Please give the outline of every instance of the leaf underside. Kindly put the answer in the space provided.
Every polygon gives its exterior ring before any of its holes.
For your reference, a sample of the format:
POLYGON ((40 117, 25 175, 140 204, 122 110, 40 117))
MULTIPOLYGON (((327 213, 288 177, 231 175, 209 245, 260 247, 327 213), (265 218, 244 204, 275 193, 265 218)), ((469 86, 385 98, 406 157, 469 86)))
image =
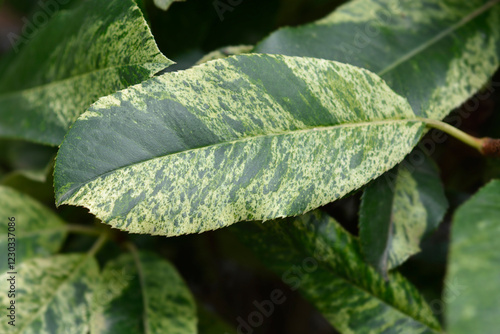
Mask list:
POLYGON ((166 74, 99 100, 72 127, 60 149, 55 166, 55 190, 58 204, 84 205, 99 218, 115 227, 131 232, 168 235, 193 233, 220 228, 242 220, 266 220, 287 216, 298 215, 328 203, 358 188, 394 166, 415 146, 423 128, 406 101, 392 92, 380 78, 367 71, 347 65, 318 59, 263 55, 244 55, 210 62, 185 71, 166 74))

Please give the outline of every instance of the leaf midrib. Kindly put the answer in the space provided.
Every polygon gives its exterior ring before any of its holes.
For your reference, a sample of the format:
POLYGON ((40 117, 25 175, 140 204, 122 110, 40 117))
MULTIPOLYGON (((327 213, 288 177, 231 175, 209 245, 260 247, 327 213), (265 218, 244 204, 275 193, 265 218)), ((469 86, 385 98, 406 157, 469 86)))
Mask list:
POLYGON ((92 256, 88 254, 82 255, 82 260, 77 263, 74 267, 70 274, 54 289, 52 295, 48 298, 45 301, 39 309, 25 322, 25 325, 20 328, 16 333, 22 333, 27 326, 29 326, 42 312, 46 310, 46 307, 50 304, 57 294, 60 289, 74 278, 74 277, 79 270, 92 256))
POLYGON ((144 334, 149 334, 150 332, 147 309, 147 305, 149 304, 148 297, 146 291, 146 287, 144 269, 141 262, 140 256, 134 246, 130 250, 133 257, 136 267, 138 273, 140 286, 142 293, 142 297, 143 307, 144 307, 142 316, 144 329, 144 334))
MULTIPOLYGON (((339 124, 331 126, 318 126, 296 130, 250 136, 228 141, 225 141, 209 145, 194 148, 154 157, 128 164, 95 176, 77 185, 71 187, 56 200, 56 204, 60 205, 66 202, 71 196, 67 196, 68 193, 73 193, 75 189, 79 189, 82 185, 87 184, 97 179, 111 174, 123 169, 157 159, 163 158, 167 156, 173 156, 204 149, 208 147, 215 147, 228 144, 233 144, 253 140, 257 138, 268 137, 286 136, 299 133, 305 133, 317 131, 329 131, 337 128, 360 127, 374 125, 380 125, 398 123, 410 123, 412 122, 424 124, 421 118, 420 119, 415 116, 414 118, 404 119, 389 119, 339 124)), ((57 166, 57 159, 56 161, 56 168, 57 166)))
POLYGON ((429 48, 438 42, 451 34, 480 15, 484 13, 500 2, 500 0, 491 0, 491 1, 483 5, 474 11, 470 14, 463 18, 458 22, 447 29, 446 29, 428 41, 420 45, 412 50, 377 73, 380 77, 386 74, 412 58, 416 56, 421 52, 429 48))
MULTIPOLYGON (((419 319, 416 319, 414 316, 383 299, 379 296, 370 291, 364 286, 361 285, 354 281, 346 275, 344 275, 333 267, 322 261, 323 267, 326 271, 330 272, 336 277, 342 280, 348 284, 365 293, 371 296, 385 305, 398 312, 423 325, 432 330, 441 332, 442 329, 438 327, 434 327, 430 324, 426 323, 419 319)), ((351 242, 359 244, 359 239, 355 237, 351 237, 351 242)), ((330 248, 328 242, 322 239, 327 246, 327 248, 330 248)), ((376 276, 379 274, 375 272, 376 276)), ((367 266, 369 264, 364 264, 367 266)), ((362 257, 359 258, 362 259, 362 257)))
MULTIPOLYGON (((99 72, 104 72, 113 70, 118 69, 130 67, 137 67, 146 65, 151 64, 161 64, 167 67, 175 63, 168 60, 168 58, 165 58, 166 62, 165 63, 157 62, 147 62, 133 63, 124 65, 120 65, 112 66, 87 72, 61 79, 56 80, 36 86, 24 89, 17 90, 8 92, 0 93, 0 100, 8 97, 17 95, 32 91, 42 90, 46 90, 52 86, 56 86, 64 83, 70 81, 77 80, 84 77, 88 76, 93 75, 99 72)), ((154 56, 161 55, 160 53, 154 56)))

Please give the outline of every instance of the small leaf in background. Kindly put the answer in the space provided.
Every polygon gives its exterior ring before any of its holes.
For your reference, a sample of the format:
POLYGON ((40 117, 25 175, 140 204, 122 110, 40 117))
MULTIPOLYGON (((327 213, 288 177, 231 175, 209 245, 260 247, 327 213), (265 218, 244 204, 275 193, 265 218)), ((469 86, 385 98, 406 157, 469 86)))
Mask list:
POLYGON ((393 0, 360 0, 348 2, 326 17, 314 23, 294 28, 283 28, 275 32, 256 46, 254 52, 313 57, 339 61, 362 67, 380 75, 395 92, 407 98, 416 114, 425 118, 442 119, 453 109, 459 106, 480 89, 487 82, 497 69, 500 63, 500 0, 444 1, 440 0, 407 1, 393 0))
POLYGON ((428 233, 435 230, 443 218, 448 206, 437 167, 431 159, 422 153, 423 160, 413 164, 409 158, 397 167, 376 180, 365 189, 361 202, 360 213, 360 240, 365 258, 379 273, 386 275, 387 271, 400 265, 409 257, 419 252, 422 238, 428 233))
POLYGON ((451 242, 448 271, 445 283, 446 293, 443 298, 446 303, 447 317, 448 334, 467 334, 471 333, 496 334, 500 325, 500 300, 497 295, 500 288, 500 260, 499 251, 500 229, 500 181, 496 180, 491 182, 458 209, 454 216, 451 235, 451 242))
POLYGON ((20 174, 31 180, 39 182, 45 182, 53 166, 53 162, 57 152, 57 148, 22 141, 12 140, 0 140, 0 155, 3 156, 1 163, 5 164, 6 168, 15 173, 20 174))
POLYGON ((94 298, 91 324, 93 334, 102 333, 128 333, 133 334, 146 333, 197 334, 197 319, 195 302, 188 288, 174 267, 165 260, 151 253, 140 252, 133 254, 125 254, 107 263, 101 275, 100 285, 96 289, 96 293, 94 298))
POLYGON ((73 125, 59 151, 54 173, 57 204, 84 206, 105 222, 126 231, 171 236, 217 229, 244 220, 265 220, 300 214, 326 204, 360 187, 394 166, 415 146, 423 131, 423 123, 417 120, 406 100, 393 93, 380 78, 368 71, 344 64, 317 59, 255 54, 236 56, 203 64, 189 70, 162 75, 100 100, 73 125))
POLYGON ((70 126, 85 109, 98 98, 142 81, 173 63, 160 53, 139 8, 133 0, 112 0, 108 1, 88 0, 71 9, 59 12, 45 25, 40 28, 12 60, 3 66, 5 70, 0 79, 0 137, 7 138, 22 139, 55 146, 60 144, 70 126))
MULTIPOLYGON (((17 268, 15 300, 16 315, 15 326, 8 325, 5 315, 0 323, 0 333, 7 333, 66 334, 75 334, 88 333, 89 329, 91 294, 97 283, 98 275, 98 265, 94 258, 85 254, 74 254, 70 255, 59 255, 42 259, 32 259, 24 262, 17 268)), ((0 286, 1 291, 9 291, 10 283, 3 274, 0 286)), ((0 303, 3 307, 10 304, 10 299, 6 293, 1 293, 0 298, 0 303)))
POLYGON ((212 60, 221 59, 226 58, 233 55, 238 55, 248 53, 250 53, 255 46, 249 45, 239 45, 237 46, 229 46, 218 49, 209 53, 204 56, 196 63, 197 65, 205 63, 212 60))
POLYGON ((440 331, 440 327, 431 310, 417 290, 405 279, 397 273, 391 273, 387 282, 370 266, 364 262, 359 241, 348 233, 332 218, 320 211, 315 211, 300 217, 263 223, 242 223, 232 228, 247 246, 293 290, 299 290, 325 317, 340 333, 435 333, 440 331))
POLYGON ((67 234, 65 222, 60 219, 57 215, 48 208, 26 195, 8 187, 0 186, 0 217, 4 217, 0 220, 0 227, 1 231, 0 238, 0 272, 5 273, 8 268, 7 245, 9 236, 8 231, 9 217, 15 217, 15 231, 11 232, 15 235, 16 251, 15 261, 16 266, 20 264, 24 261, 36 257, 46 257, 58 251, 65 239, 67 234))
POLYGON ((154 4, 159 8, 165 11, 175 2, 183 2, 187 0, 154 0, 154 4))

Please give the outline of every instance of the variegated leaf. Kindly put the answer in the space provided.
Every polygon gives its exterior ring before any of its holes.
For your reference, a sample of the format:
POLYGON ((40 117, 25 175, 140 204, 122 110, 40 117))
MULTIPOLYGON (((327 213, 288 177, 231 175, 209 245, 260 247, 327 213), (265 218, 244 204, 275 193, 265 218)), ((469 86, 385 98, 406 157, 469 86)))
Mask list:
MULTIPOLYGON (((286 54, 292 56, 308 56, 340 61, 363 67, 377 73, 398 93, 407 98, 416 114, 429 118, 442 119, 454 108, 459 106, 484 85, 499 66, 500 52, 500 6, 498 0, 475 0, 471 1, 443 0, 408 1, 400 0, 354 0, 344 5, 325 18, 315 23, 295 28, 284 28, 271 35, 256 47, 255 52, 286 54)), ((425 198, 427 193, 416 193, 412 187, 399 187, 396 193, 387 188, 382 189, 384 181, 380 180, 375 187, 387 196, 382 196, 373 189, 364 195, 366 200, 378 205, 371 208, 369 216, 375 218, 370 223, 376 231, 386 231, 370 237, 372 245, 378 244, 376 251, 372 249, 369 253, 369 262, 377 266, 381 272, 403 261, 407 256, 402 254, 399 260, 389 260, 388 265, 384 262, 389 253, 384 254, 385 249, 391 242, 387 239, 389 225, 377 222, 376 217, 388 221, 390 212, 399 211, 398 201, 392 209, 386 199, 397 198, 425 198)), ((418 238, 413 235, 413 241, 394 240, 408 255, 417 251, 418 238)), ((410 212, 416 214, 418 206, 422 215, 433 203, 418 201, 410 212)), ((384 178, 408 179, 408 175, 385 175, 384 178)), ((361 237, 367 242, 368 229, 361 237)), ((406 229, 411 227, 403 223, 400 228, 406 229)), ((437 193, 443 191, 436 188, 437 193)))
POLYGON ((66 237, 67 231, 65 223, 54 213, 49 209, 33 199, 26 195, 10 188, 0 185, 0 228, 2 232, 0 235, 0 270, 1 274, 8 270, 8 260, 7 245, 10 241, 15 243, 15 268, 26 260, 35 257, 46 257, 58 251, 66 237), (10 232, 14 235, 8 234, 9 217, 14 218, 15 226, 15 230, 10 232))
POLYGON ((347 3, 328 16, 312 24, 294 28, 283 28, 274 33, 257 45, 255 52, 314 57, 344 62, 365 68, 379 75, 398 93, 407 98, 416 114, 428 118, 441 119, 453 109, 459 106, 484 85, 495 72, 500 63, 500 0, 423 0, 419 1, 397 0, 355 0, 347 3))
POLYGON ((133 0, 112 0, 108 1, 88 0, 72 9, 59 12, 45 25, 39 29, 30 41, 5 67, 0 79, 0 137, 19 138, 50 145, 59 145, 70 126, 89 105, 100 97, 145 80, 172 63, 160 53, 139 8, 133 0))
POLYGON ((453 221, 448 273, 445 282, 445 293, 443 300, 446 304, 448 334, 465 334, 473 333, 496 334, 500 325, 500 300, 498 294, 500 287, 500 258, 498 248, 498 244, 500 237, 500 180, 495 180, 487 185, 456 211, 453 221))
MULTIPOLYGON (((292 291, 298 290, 317 308, 334 327, 342 333, 403 333, 408 334, 440 332, 440 327, 430 308, 415 288, 398 273, 390 274, 387 281, 370 266, 364 262, 359 242, 347 232, 332 218, 319 210, 299 217, 264 223, 242 223, 232 228, 247 246, 255 252, 257 256, 289 285, 292 291)), ((287 294, 285 290, 284 295, 285 303, 287 294)))
POLYGON ((102 273, 100 283, 94 296, 91 326, 91 334, 158 333, 181 334, 197 334, 197 319, 195 302, 188 288, 174 267, 166 261, 153 254, 143 252, 122 255, 118 259, 108 262, 102 273))
POLYGON ((99 218, 117 228, 136 233, 160 234, 169 236, 213 230, 244 220, 265 220, 301 214, 330 202, 360 187, 394 166, 415 146, 422 133, 423 123, 416 118, 406 100, 393 93, 379 77, 363 69, 319 59, 264 55, 243 55, 210 62, 185 71, 166 74, 99 100, 72 127, 58 153, 55 170, 55 189, 57 203, 84 206, 99 218))
POLYGON ((421 152, 421 160, 414 164, 410 159, 405 159, 403 163, 373 182, 365 190, 362 198, 360 212, 360 236, 363 252, 368 263, 372 264, 379 272, 385 275, 387 271, 400 265, 409 257, 420 251, 420 243, 423 237, 435 229, 444 217, 448 204, 438 172, 437 167, 431 159, 421 152))
POLYGON ((98 265, 94 258, 87 255, 75 254, 71 255, 60 255, 43 259, 33 259, 23 262, 17 269, 15 294, 15 298, 9 298, 7 292, 11 288, 8 280, 12 275, 3 273, 0 282, 0 288, 4 293, 0 293, 0 303, 3 308, 10 304, 11 299, 15 301, 15 327, 8 324, 9 318, 4 315, 0 325, 0 332, 11 334, 75 334, 88 333, 90 326, 90 306, 92 291, 97 282, 98 274, 98 265))

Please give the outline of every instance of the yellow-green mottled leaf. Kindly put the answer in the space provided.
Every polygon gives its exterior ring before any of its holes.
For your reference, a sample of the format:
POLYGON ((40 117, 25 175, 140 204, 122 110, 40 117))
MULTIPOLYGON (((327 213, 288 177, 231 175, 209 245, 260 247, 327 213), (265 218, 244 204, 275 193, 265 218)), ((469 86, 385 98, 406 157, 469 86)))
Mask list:
POLYGON ((365 259, 384 275, 387 271, 400 265, 409 257, 420 251, 420 243, 424 236, 435 229, 443 218, 448 205, 440 179, 437 167, 430 158, 420 151, 414 151, 421 154, 417 164, 406 158, 403 163, 376 180, 365 189, 361 202, 360 213, 360 237, 365 259))
POLYGON ((70 126, 82 112, 100 97, 145 80, 172 63, 160 53, 139 8, 133 0, 88 0, 74 8, 57 12, 48 23, 39 29, 26 46, 5 66, 0 78, 0 137, 19 138, 50 145, 59 145, 70 126))
POLYGON ((423 131, 423 123, 417 119, 406 100, 393 93, 380 78, 368 71, 344 64, 318 59, 253 54, 236 56, 203 64, 188 70, 163 75, 99 100, 73 125, 59 151, 55 168, 55 189, 57 203, 84 206, 106 223, 129 232, 157 234, 170 236, 216 229, 244 220, 267 220, 279 217, 298 215, 328 203, 360 187, 394 166, 415 146, 423 131))
MULTIPOLYGON (((408 334, 440 332, 440 327, 431 310, 417 290, 407 280, 397 273, 390 273, 387 281, 371 266, 365 263, 358 240, 347 232, 332 218, 319 210, 299 217, 264 223, 242 223, 232 228, 247 246, 290 287, 291 291, 300 291, 324 316, 340 333, 401 333, 408 334)), ((286 300, 287 291, 283 291, 286 300)))
POLYGON ((500 300, 499 296, 500 286, 500 255, 499 251, 500 229, 500 180, 495 180, 487 185, 456 211, 453 221, 451 236, 451 243, 449 259, 449 266, 445 284, 447 292, 443 299, 447 304, 447 329, 449 334, 467 334, 471 333, 496 334, 500 326, 500 300))
POLYGON ((187 0, 154 0, 154 4, 159 8, 165 11, 175 2, 183 2, 187 0))
POLYGON ((55 213, 35 200, 24 194, 7 187, 0 186, 0 230, 2 231, 0 235, 0 272, 3 273, 9 270, 8 264, 15 258, 14 269, 25 260, 35 257, 46 257, 58 251, 66 237, 67 232, 65 222, 60 219, 55 213), (9 243, 15 242, 15 256, 9 255, 7 251, 9 243), (15 230, 9 232, 9 218, 13 218, 14 225, 15 230))
POLYGON ((107 263, 102 273, 99 285, 96 289, 93 304, 91 333, 114 334, 164 333, 175 334, 197 334, 197 319, 195 302, 188 288, 174 267, 166 261, 151 253, 135 252, 132 254, 126 254, 107 263))
MULTIPOLYGON (((295 28, 283 28, 272 34, 256 47, 255 52, 286 54, 292 56, 308 56, 340 61, 366 68, 378 74, 398 93, 407 98, 416 114, 429 118, 442 119, 454 108, 460 105, 485 84, 499 66, 500 52, 500 6, 498 0, 475 0, 471 1, 447 0, 404 1, 398 0, 356 0, 345 4, 325 18, 314 23, 295 28)), ((369 214, 364 215, 379 235, 373 234, 369 242, 373 247, 367 257, 381 272, 396 265, 418 250, 418 243, 424 228, 424 213, 431 219, 433 202, 422 203, 422 193, 417 194, 414 187, 400 183, 397 189, 398 196, 383 185, 385 181, 381 180, 368 189, 369 194, 365 194, 365 209, 370 205, 369 214), (393 241, 388 240, 391 214, 398 212, 408 217, 400 219, 400 232, 413 226, 412 239, 402 243, 400 237, 393 241), (409 211, 400 211, 402 202, 396 198, 416 204, 409 211), (398 247, 400 256, 385 250, 389 244, 398 247), (420 224, 415 225, 417 216, 421 217, 420 224), (388 202, 396 199, 394 207, 388 202), (370 197, 372 205, 366 204, 370 197)), ((407 175, 384 175, 385 179, 409 180, 407 175)), ((368 242, 366 224, 362 223, 362 240, 368 242)), ((434 192, 442 193, 442 189, 435 188, 434 192)))
POLYGON ((3 273, 0 282, 0 305, 4 308, 10 304, 10 300, 14 300, 16 311, 15 326, 8 325, 5 308, 0 327, 0 332, 8 334, 77 334, 88 333, 90 326, 90 306, 92 291, 98 280, 98 266, 94 258, 87 255, 73 254, 75 255, 59 255, 44 259, 33 259, 23 262, 17 269, 15 288, 15 298, 9 298, 7 292, 10 288, 10 284, 7 280, 12 275, 3 273))
POLYGON ((294 28, 283 28, 274 33, 257 45, 255 52, 314 57, 344 62, 368 69, 382 77, 392 89, 408 99, 416 114, 427 118, 442 119, 453 109, 459 106, 484 85, 495 72, 500 62, 500 0, 421 0, 417 1, 401 0, 353 0, 342 6, 326 17, 314 23, 294 28))

